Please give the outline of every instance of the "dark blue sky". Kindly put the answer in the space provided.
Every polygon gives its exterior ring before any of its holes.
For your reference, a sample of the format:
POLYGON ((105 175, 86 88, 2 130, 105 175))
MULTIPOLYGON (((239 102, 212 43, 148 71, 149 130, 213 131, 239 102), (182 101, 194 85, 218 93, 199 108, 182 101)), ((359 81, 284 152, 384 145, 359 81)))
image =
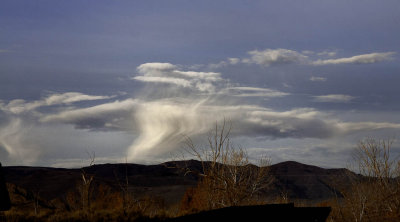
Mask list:
POLYGON ((400 50, 400 1, 143 1, 7 1, 0 2, 0 161, 8 165, 25 164, 72 166, 86 157, 86 149, 98 152, 99 162, 119 161, 126 156, 136 162, 155 162, 167 159, 167 153, 178 149, 181 133, 200 138, 209 126, 204 125, 195 130, 190 126, 198 122, 211 124, 223 116, 237 122, 244 129, 237 129, 237 142, 255 153, 262 151, 269 152, 275 161, 294 160, 313 163, 325 166, 343 166, 350 151, 363 137, 398 137, 400 127, 398 117, 400 106, 398 101, 400 76, 399 54, 400 50), (143 143, 151 137, 155 140, 151 143, 143 143), (233 107, 243 107, 239 110, 233 111, 233 107))

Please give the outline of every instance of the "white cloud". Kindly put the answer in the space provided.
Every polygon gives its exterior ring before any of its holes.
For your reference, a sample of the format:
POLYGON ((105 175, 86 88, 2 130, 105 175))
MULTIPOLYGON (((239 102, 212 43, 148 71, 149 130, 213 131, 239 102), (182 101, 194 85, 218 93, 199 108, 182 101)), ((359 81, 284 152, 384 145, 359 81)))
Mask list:
POLYGON ((147 76, 136 76, 132 79, 144 82, 160 83, 164 83, 173 84, 184 87, 191 87, 191 83, 187 80, 181 78, 165 77, 147 76))
POLYGON ((355 97, 347 95, 339 94, 332 94, 328 95, 314 96, 314 101, 319 102, 325 102, 340 103, 344 103, 349 102, 354 99, 355 99, 355 97))
POLYGON ((235 65, 240 63, 242 61, 238 58, 228 58, 227 60, 223 61, 222 61, 218 63, 209 64, 208 67, 208 68, 212 69, 216 69, 228 66, 229 65, 235 65))
POLYGON ((366 64, 375 63, 383 61, 391 60, 393 55, 396 53, 394 52, 386 52, 384 53, 374 53, 359 55, 351 57, 345 58, 331 59, 323 60, 319 60, 312 62, 312 64, 317 65, 341 64, 366 64))
POLYGON ((177 68, 175 65, 168 63, 144 63, 137 67, 138 72, 145 75, 158 75, 166 71, 171 71, 177 68))
POLYGON ((400 124, 395 123, 381 122, 342 122, 344 123, 339 123, 338 126, 341 127, 344 133, 350 133, 362 131, 369 131, 385 129, 400 129, 400 124))
POLYGON ((174 70, 173 73, 176 74, 191 78, 203 80, 209 81, 211 82, 218 81, 222 80, 220 76, 222 74, 215 72, 202 72, 188 71, 184 71, 174 70))
MULTIPOLYGON (((20 121, 27 116, 32 119, 32 126, 41 125, 61 125, 70 124, 86 132, 99 131, 120 131, 129 134, 134 142, 127 146, 127 154, 130 161, 144 161, 157 158, 180 147, 184 136, 197 137, 206 134, 216 121, 229 120, 233 123, 233 134, 249 138, 273 139, 282 138, 312 138, 323 139, 336 137, 351 133, 385 129, 400 129, 400 124, 383 122, 344 122, 331 116, 327 113, 311 108, 295 108, 284 110, 275 110, 259 105, 251 105, 251 101, 256 99, 247 97, 254 97, 277 98, 290 95, 286 92, 265 88, 238 86, 221 77, 219 72, 200 72, 180 70, 178 66, 168 63, 146 63, 137 67, 138 75, 132 79, 150 83, 169 83, 152 87, 145 87, 141 99, 133 98, 121 100, 107 101, 100 104, 84 108, 78 108, 69 104, 80 101, 108 99, 112 97, 87 95, 75 92, 62 94, 54 94, 37 101, 14 100, 0 106, 2 110, 12 114, 11 117, 21 115, 20 119, 0 126, 0 144, 11 156, 20 151, 29 156, 30 150, 41 149, 36 146, 23 146, 31 142, 20 136, 26 134, 20 121), (67 104, 50 110, 37 108, 41 106, 52 106, 58 104, 67 104), (165 91, 173 91, 173 93, 162 93, 165 91), (152 93, 151 89, 156 91, 161 93, 152 93), (22 147, 27 147, 26 153, 22 147)), ((290 58, 292 54, 296 57, 296 52, 292 51, 285 56, 279 55, 268 57, 260 54, 269 59, 253 63, 265 65, 281 64, 299 61, 305 57, 295 58, 290 58)), ((356 98, 348 95, 332 94, 312 97, 318 102, 348 102, 356 98)), ((311 77, 310 81, 326 81, 321 77, 311 77)), ((280 52, 268 53, 273 54, 286 54, 280 52)), ((38 157, 31 155, 33 159, 38 157)))
POLYGON ((228 58, 228 60, 229 64, 234 65, 239 63, 240 61, 240 59, 238 58, 228 58))
POLYGON ((307 55, 311 55, 315 54, 315 52, 310 50, 304 50, 300 53, 307 55))
POLYGON ((250 51, 247 53, 252 57, 241 60, 244 63, 254 63, 259 65, 268 66, 273 65, 288 64, 300 62, 305 61, 308 57, 302 54, 292 50, 284 49, 265 49, 267 50, 260 51, 256 50, 250 51))
POLYGON ((197 90, 203 92, 211 92, 215 89, 215 85, 218 82, 223 80, 220 73, 214 72, 208 72, 186 71, 179 70, 178 67, 169 63, 147 63, 139 66, 137 69, 140 75, 131 78, 138 81, 153 83, 162 83, 175 84, 173 85, 189 88, 193 90, 197 90))
POLYGON ((10 159, 13 159, 21 163, 26 164, 31 164, 35 162, 40 154, 40 145, 39 145, 32 141, 32 132, 34 132, 33 125, 22 121, 22 119, 18 118, 11 118, 6 125, 0 126, 0 149, 5 149, 9 155, 10 159))
POLYGON ((226 93, 233 96, 242 97, 281 97, 286 96, 291 94, 287 93, 271 89, 254 87, 228 87, 230 88, 226 88, 226 93))
POLYGON ((337 52, 335 51, 330 51, 326 50, 324 51, 316 54, 319 56, 327 56, 332 57, 336 56, 337 52))
POLYGON ((100 100, 113 98, 115 96, 98 96, 88 95, 76 92, 66 92, 68 93, 56 94, 52 94, 45 98, 39 100, 28 102, 24 100, 20 99, 11 100, 8 104, 0 104, 0 110, 1 110, 15 114, 19 114, 31 111, 44 106, 48 106, 64 104, 69 104, 82 101, 100 100))
POLYGON ((327 78, 323 77, 319 77, 313 76, 310 78, 310 81, 319 82, 323 82, 327 81, 327 78))
POLYGON ((125 130, 133 128, 128 125, 133 123, 128 121, 134 109, 138 103, 135 99, 127 99, 122 101, 116 101, 102 104, 86 108, 71 109, 54 114, 47 114, 42 116, 39 120, 44 123, 55 122, 70 124, 74 124, 78 128, 96 129, 125 130))
POLYGON ((115 96, 98 96, 88 95, 76 92, 66 92, 68 93, 57 94, 53 94, 46 98, 45 101, 46 105, 66 104, 73 103, 81 101, 100 100, 105 99, 109 99, 115 96))

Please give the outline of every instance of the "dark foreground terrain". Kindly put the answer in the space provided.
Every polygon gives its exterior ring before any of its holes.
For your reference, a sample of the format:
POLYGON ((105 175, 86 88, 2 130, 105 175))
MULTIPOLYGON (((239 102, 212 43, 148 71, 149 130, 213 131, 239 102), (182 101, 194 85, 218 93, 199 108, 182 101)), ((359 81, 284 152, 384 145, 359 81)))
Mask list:
POLYGON ((326 169, 291 161, 281 163, 270 166, 268 172, 274 179, 272 184, 262 190, 258 197, 260 202, 254 203, 281 203, 296 202, 296 208, 293 204, 275 205, 260 205, 249 208, 225 208, 193 214, 197 211, 182 212, 182 199, 190 188, 194 188, 198 183, 202 170, 201 162, 193 160, 187 161, 175 161, 154 165, 122 164, 103 164, 77 169, 41 167, 11 166, 3 167, 4 176, 11 198, 12 210, 16 222, 20 217, 30 221, 26 213, 29 211, 32 219, 54 217, 51 221, 75 221, 76 217, 81 221, 139 221, 143 220, 160 221, 203 221, 221 217, 222 221, 232 220, 244 217, 250 219, 262 212, 269 215, 270 219, 277 217, 281 219, 276 221, 287 221, 291 218, 296 218, 300 221, 325 221, 330 211, 330 207, 320 207, 326 205, 320 204, 318 208, 300 206, 312 206, 341 196, 340 190, 349 186, 354 179, 361 177, 345 169, 326 169), (113 210, 119 208, 117 217, 113 210), (89 180, 91 185, 84 189, 89 180), (101 212, 95 209, 103 209, 101 212), (66 214, 64 212, 75 212, 66 214))
MULTIPOLYGON (((127 181, 130 189, 139 196, 156 196, 163 199, 168 203, 172 203, 180 201, 187 188, 197 185, 198 175, 196 172, 201 172, 201 163, 197 161, 191 160, 189 161, 182 161, 168 162, 157 165, 117 164, 106 164, 96 165, 80 169, 72 169, 41 167, 11 166, 3 167, 5 179, 7 183, 19 188, 39 193, 42 198, 49 200, 60 198, 67 193, 74 190, 77 184, 81 183, 82 178, 81 174, 83 169, 87 174, 95 176, 93 180, 96 185, 104 184, 116 190, 120 189, 120 185, 126 185, 127 181)), ((292 161, 288 161, 270 166, 270 174, 275 177, 273 185, 263 192, 266 197, 285 194, 289 199, 317 201, 325 200, 336 196, 338 188, 345 187, 357 175, 346 169, 326 169, 314 166, 307 165, 292 161)))

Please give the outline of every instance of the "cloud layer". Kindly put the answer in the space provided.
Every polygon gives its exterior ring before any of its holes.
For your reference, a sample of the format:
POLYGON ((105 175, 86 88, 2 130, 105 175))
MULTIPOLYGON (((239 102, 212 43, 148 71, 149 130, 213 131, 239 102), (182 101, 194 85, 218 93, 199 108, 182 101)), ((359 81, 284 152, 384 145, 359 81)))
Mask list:
MULTIPOLYGON (((206 135, 216 122, 221 122, 225 119, 231 122, 234 127, 232 133, 238 136, 267 140, 284 138, 295 139, 311 138, 318 139, 334 138, 346 135, 385 129, 400 130, 400 124, 396 123, 364 121, 354 122, 342 120, 328 113, 309 107, 293 107, 283 110, 271 109, 266 102, 297 95, 275 89, 243 85, 234 83, 220 72, 188 70, 181 66, 168 63, 145 63, 137 66, 135 75, 131 79, 145 84, 141 92, 137 92, 134 97, 130 98, 112 95, 90 95, 78 92, 53 93, 35 101, 28 101, 17 99, 6 102, 0 102, 0 146, 13 158, 26 159, 31 164, 39 157, 42 143, 32 143, 36 128, 44 126, 51 128, 62 125, 71 125, 78 129, 93 132, 124 132, 131 135, 132 143, 125 148, 128 161, 143 162, 160 157, 176 150, 187 136, 195 138, 206 135), (78 104, 90 101, 92 105, 78 104), (260 100, 264 103, 255 102, 260 100)), ((325 56, 334 57, 337 53, 325 52, 298 52, 286 49, 251 50, 245 58, 232 58, 216 64, 214 68, 231 65, 252 64, 267 67, 277 65, 297 64, 308 65, 326 65, 350 63, 366 64, 379 62, 391 59, 394 53, 373 53, 344 58, 320 60, 315 61, 313 56, 325 56)), ((357 98, 353 96, 342 94, 329 94, 325 95, 311 95, 312 101, 323 103, 348 103, 357 98)), ((328 78, 312 76, 309 81, 325 82, 328 78)))
POLYGON ((356 98, 354 97, 349 95, 337 94, 330 94, 328 95, 314 96, 314 101, 319 102, 332 102, 334 103, 349 102, 356 98))
POLYGON ((348 64, 367 64, 376 63, 393 59, 392 56, 396 53, 394 52, 386 52, 384 53, 376 53, 364 54, 350 57, 346 58, 329 59, 325 60, 319 60, 312 62, 312 64, 317 65, 327 65, 348 64))
POLYGON ((278 48, 278 49, 253 50, 247 52, 248 56, 240 59, 238 58, 229 58, 225 61, 222 61, 218 63, 208 65, 209 68, 216 69, 232 65, 236 65, 240 63, 249 64, 254 64, 266 67, 277 65, 286 65, 293 64, 312 65, 318 66, 327 65, 352 64, 370 64, 393 60, 396 52, 375 52, 366 54, 356 55, 351 57, 337 58, 326 59, 326 57, 336 57, 338 52, 325 50, 321 52, 316 52, 308 50, 304 50, 300 52, 294 50, 278 48))

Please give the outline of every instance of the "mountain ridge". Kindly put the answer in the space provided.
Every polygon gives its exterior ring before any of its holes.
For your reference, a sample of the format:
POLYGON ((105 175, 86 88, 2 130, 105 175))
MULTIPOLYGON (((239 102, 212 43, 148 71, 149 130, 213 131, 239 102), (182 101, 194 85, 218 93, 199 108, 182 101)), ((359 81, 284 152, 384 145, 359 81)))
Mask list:
MULTIPOLYGON (((108 186, 115 190, 119 190, 121 185, 128 181, 131 191, 139 196, 150 196, 163 198, 167 204, 178 203, 188 188, 196 186, 199 176, 202 170, 202 162, 195 160, 184 160, 180 161, 170 161, 154 165, 146 165, 130 163, 102 164, 95 164, 91 166, 79 168, 64 168, 42 167, 18 166, 7 166, 3 167, 4 176, 7 183, 26 190, 34 192, 39 192, 47 200, 62 199, 66 193, 72 192, 82 179, 81 174, 83 171, 88 174, 94 176, 95 186, 104 185, 108 186)), ((322 201, 333 197, 338 194, 340 189, 345 189, 357 175, 346 169, 326 169, 293 161, 287 161, 271 165, 269 173, 275 178, 273 184, 262 193, 266 197, 271 198, 282 195, 286 195, 289 199, 296 200, 322 201)))

